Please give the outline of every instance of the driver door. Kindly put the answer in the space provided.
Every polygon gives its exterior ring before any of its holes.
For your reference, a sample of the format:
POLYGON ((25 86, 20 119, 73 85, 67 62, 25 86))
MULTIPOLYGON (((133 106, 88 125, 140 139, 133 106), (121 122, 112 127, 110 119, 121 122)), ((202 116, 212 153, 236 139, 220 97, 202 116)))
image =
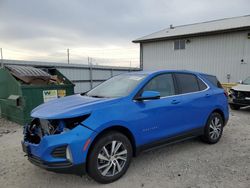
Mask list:
POLYGON ((139 109, 140 115, 137 117, 143 117, 137 125, 137 131, 140 135, 141 144, 145 144, 163 139, 175 134, 180 126, 181 122, 181 115, 179 112, 181 108, 181 100, 179 96, 175 96, 176 92, 173 75, 170 73, 165 73, 157 76, 151 79, 145 86, 141 91, 156 91, 160 92, 161 98, 159 99, 148 100, 140 101, 136 101, 135 103, 139 109))

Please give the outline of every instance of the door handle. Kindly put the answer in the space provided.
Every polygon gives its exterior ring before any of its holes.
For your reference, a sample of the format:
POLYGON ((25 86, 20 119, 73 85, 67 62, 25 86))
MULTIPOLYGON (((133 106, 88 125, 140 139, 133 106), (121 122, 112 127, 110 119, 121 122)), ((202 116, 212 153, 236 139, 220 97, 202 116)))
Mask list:
POLYGON ((177 104, 181 102, 178 100, 172 100, 171 104, 172 103, 173 104, 177 104))

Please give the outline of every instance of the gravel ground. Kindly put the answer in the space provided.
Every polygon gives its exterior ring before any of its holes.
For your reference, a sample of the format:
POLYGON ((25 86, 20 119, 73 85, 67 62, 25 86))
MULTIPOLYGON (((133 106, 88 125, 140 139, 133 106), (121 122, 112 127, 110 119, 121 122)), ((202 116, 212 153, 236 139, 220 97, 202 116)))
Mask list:
POLYGON ((163 188, 182 187, 217 187, 238 188, 242 187, 246 188, 250 187, 250 108, 231 112, 230 120, 227 126, 225 127, 223 136, 220 142, 215 145, 208 145, 201 142, 197 139, 193 139, 141 154, 139 157, 133 159, 130 167, 125 175, 119 180, 111 184, 105 185, 98 184, 86 176, 80 177, 73 175, 58 174, 41 169, 29 163, 21 150, 20 142, 22 138, 22 127, 0 118, 0 187, 19 187, 21 188, 44 187, 129 187, 133 188, 140 187, 150 188, 165 187, 163 188))

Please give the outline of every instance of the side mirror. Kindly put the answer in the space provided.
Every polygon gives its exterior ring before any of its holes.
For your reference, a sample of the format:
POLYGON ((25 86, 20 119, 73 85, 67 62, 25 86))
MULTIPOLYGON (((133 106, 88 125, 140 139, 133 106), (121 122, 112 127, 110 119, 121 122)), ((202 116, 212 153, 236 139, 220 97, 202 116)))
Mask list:
POLYGON ((137 98, 135 99, 141 101, 144 100, 148 100, 159 99, 160 97, 160 92, 154 91, 144 91, 141 95, 141 96, 137 98))
POLYGON ((239 80, 238 83, 241 84, 244 82, 241 80, 239 80))

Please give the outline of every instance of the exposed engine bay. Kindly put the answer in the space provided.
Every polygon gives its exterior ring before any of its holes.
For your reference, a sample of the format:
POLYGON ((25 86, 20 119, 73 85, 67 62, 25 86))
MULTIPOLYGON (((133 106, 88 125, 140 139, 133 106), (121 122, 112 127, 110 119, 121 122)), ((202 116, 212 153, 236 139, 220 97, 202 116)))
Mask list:
POLYGON ((32 120, 30 124, 26 125, 24 128, 24 133, 25 137, 24 140, 31 143, 38 144, 40 143, 41 139, 45 136, 53 135, 57 134, 61 134, 71 130, 76 127, 76 126, 81 125, 83 126, 82 122, 87 119, 90 115, 91 114, 88 114, 86 115, 74 118, 65 119, 55 120, 48 120, 36 118, 32 120))

